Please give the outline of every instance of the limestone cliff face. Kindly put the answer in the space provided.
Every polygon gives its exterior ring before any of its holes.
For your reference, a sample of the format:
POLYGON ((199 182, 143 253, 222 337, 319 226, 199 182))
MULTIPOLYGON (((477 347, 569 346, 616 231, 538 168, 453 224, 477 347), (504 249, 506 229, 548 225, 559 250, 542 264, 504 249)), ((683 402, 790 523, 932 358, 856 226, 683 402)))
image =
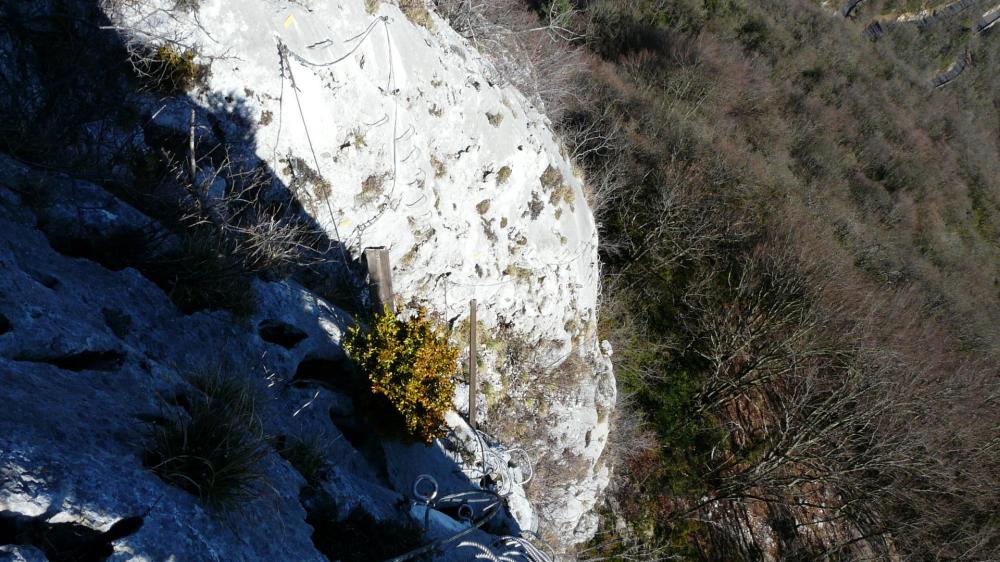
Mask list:
MULTIPOLYGON (((211 70, 203 84, 187 95, 160 97, 148 92, 131 99, 142 126, 115 124, 116 138, 151 153, 154 134, 186 136, 194 108, 200 145, 224 144, 232 154, 273 172, 275 186, 289 189, 327 234, 354 255, 367 246, 389 249, 397 303, 406 311, 425 307, 458 329, 467 325, 469 299, 477 299, 482 345, 478 420, 501 456, 516 467, 505 491, 514 527, 539 531, 562 549, 588 539, 597 528, 592 509, 608 481, 608 468, 600 462, 616 393, 609 357, 596 338, 599 270, 596 227, 579 178, 542 115, 515 89, 490 83, 488 62, 435 15, 405 14, 390 2, 301 2, 270 0, 203 0, 192 10, 175 9, 175 1, 118 3, 106 22, 128 40, 190 47, 211 70)), ((320 560, 299 494, 303 478, 275 453, 266 461, 269 490, 232 521, 219 520, 191 496, 158 480, 142 463, 143 420, 154 419, 165 395, 177 394, 184 370, 207 364, 245 365, 240 373, 267 393, 266 429, 273 435, 322 434, 329 462, 321 488, 344 512, 357 504, 378 517, 390 517, 420 473, 434 474, 444 492, 469 488, 475 471, 447 440, 428 447, 382 442, 376 460, 341 433, 354 414, 352 400, 327 386, 287 385, 309 365, 331 368, 344 358, 339 342, 351 316, 293 281, 255 281, 256 312, 244 320, 223 312, 181 313, 138 269, 97 264, 65 240, 112 239, 117 233, 162 228, 151 218, 95 184, 0 155, 0 315, 0 439, 0 512, 25 521, 69 522, 105 532, 122 518, 143 516, 141 529, 113 543, 115 560, 320 560), (24 190, 26 184, 45 191, 41 199, 24 190)), ((472 435, 459 415, 452 415, 453 442, 472 435)), ((466 560, 472 555, 453 544, 439 553, 440 559, 466 560)), ((432 517, 430 536, 444 536, 454 523, 432 517)), ((468 416, 468 389, 460 385, 455 410, 468 416)), ((36 546, 0 547, 31 560, 36 546)), ((490 545, 488 533, 470 535, 490 545)))

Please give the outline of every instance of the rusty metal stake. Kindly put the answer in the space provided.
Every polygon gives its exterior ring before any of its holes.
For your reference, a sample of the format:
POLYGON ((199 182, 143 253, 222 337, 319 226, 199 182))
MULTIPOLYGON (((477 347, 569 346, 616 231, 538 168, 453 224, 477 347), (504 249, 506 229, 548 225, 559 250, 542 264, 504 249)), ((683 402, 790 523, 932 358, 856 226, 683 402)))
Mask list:
POLYGON ((472 429, 476 430, 477 372, 477 340, 476 299, 470 300, 469 335, 469 423, 472 429))

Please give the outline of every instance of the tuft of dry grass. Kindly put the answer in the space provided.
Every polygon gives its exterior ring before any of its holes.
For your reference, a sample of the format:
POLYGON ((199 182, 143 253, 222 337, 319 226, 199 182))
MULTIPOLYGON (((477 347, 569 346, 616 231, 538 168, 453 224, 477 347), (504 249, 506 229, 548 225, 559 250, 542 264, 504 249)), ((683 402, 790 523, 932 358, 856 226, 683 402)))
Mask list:
POLYGON ((149 88, 171 94, 184 93, 205 82, 209 75, 210 65, 198 63, 198 53, 190 49, 182 50, 170 43, 165 43, 154 49, 136 45, 130 47, 130 62, 137 77, 149 88))
POLYGON ((513 264, 509 264, 503 271, 504 275, 510 276, 519 281, 527 282, 531 280, 533 276, 532 270, 531 269, 513 264))
POLYGON ((359 149, 367 146, 366 139, 364 132, 360 127, 353 128, 350 133, 351 141, 354 147, 359 149))
POLYGON ((170 410, 164 420, 154 426, 144 457, 144 464, 165 482, 189 492, 211 507, 222 509, 237 509, 241 503, 252 500, 261 493, 264 480, 263 461, 271 451, 257 408, 257 395, 247 382, 229 376, 218 370, 207 370, 192 373, 187 380, 192 390, 179 400, 180 405, 170 410))
POLYGON ((361 191, 355 198, 356 202, 361 205, 368 205, 378 200, 384 194, 385 188, 385 181, 388 174, 374 174, 370 175, 362 182, 361 191))
POLYGON ((548 165, 539 178, 539 182, 546 191, 551 191, 556 189, 564 183, 564 179, 562 173, 558 169, 551 165, 548 165))
POLYGON ((434 30, 433 20, 426 4, 425 0, 399 0, 399 6, 401 11, 413 22, 429 30, 434 30))
POLYGON ((314 437, 296 437, 289 440, 277 451, 282 457, 291 464, 293 468, 301 474, 309 486, 316 487, 322 478, 324 470, 329 466, 329 460, 325 452, 327 444, 323 438, 312 436, 314 437))
POLYGON ((504 166, 498 171, 496 181, 498 185, 504 185, 508 182, 512 172, 511 166, 504 166))
POLYGON ((434 173, 435 178, 439 178, 444 177, 447 173, 447 167, 445 163, 439 158, 435 155, 431 155, 431 163, 434 173))

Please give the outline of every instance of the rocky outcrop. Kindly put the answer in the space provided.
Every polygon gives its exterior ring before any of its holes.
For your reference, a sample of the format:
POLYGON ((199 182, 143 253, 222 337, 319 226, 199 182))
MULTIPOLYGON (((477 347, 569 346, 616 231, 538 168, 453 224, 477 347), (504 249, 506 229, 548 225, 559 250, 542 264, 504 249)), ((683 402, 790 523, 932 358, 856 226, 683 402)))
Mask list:
MULTIPOLYGON (((393 4, 383 3, 371 14, 361 0, 311 7, 258 0, 238 3, 204 2, 196 14, 169 14, 148 9, 121 17, 123 25, 138 32, 181 38, 212 62, 211 75, 197 100, 206 106, 224 98, 227 110, 256 123, 254 154, 279 171, 331 237, 341 239, 354 254, 368 246, 388 247, 393 265, 393 285, 401 305, 427 308, 457 326, 467 317, 470 298, 479 302, 479 318, 491 332, 506 324, 542 351, 542 362, 551 372, 572 355, 582 357, 590 366, 572 383, 542 396, 555 415, 526 442, 507 444, 527 448, 533 457, 572 455, 582 466, 565 482, 557 472, 538 495, 547 528, 564 544, 584 540, 596 530, 593 521, 578 527, 581 516, 591 509, 608 479, 607 469, 597 465, 608 431, 608 413, 614 404, 614 385, 609 364, 595 337, 599 273, 596 227, 579 178, 541 114, 515 89, 489 83, 487 61, 435 15, 416 25, 393 4)), ((488 392, 506 392, 487 361, 488 392)))
MULTIPOLYGON (((237 370, 232 375, 253 379, 253 359, 269 352, 266 367, 274 372, 292 371, 300 353, 332 353, 345 318, 322 304, 304 308, 301 288, 260 284, 261 317, 294 316, 304 326, 323 334, 295 354, 264 345, 249 326, 242 326, 224 313, 201 313, 184 317, 161 290, 132 268, 112 271, 90 260, 66 256, 55 251, 38 227, 41 221, 9 183, 9 178, 30 177, 29 171, 8 159, 2 159, 0 258, 3 270, 0 310, 11 326, 0 338, 0 360, 4 406, 0 416, 0 512, 47 524, 70 523, 103 533, 126 518, 142 517, 141 529, 115 543, 114 559, 251 559, 261 556, 283 559, 322 560, 312 547, 308 528, 293 521, 306 519, 298 500, 300 477, 275 454, 266 461, 269 487, 275 492, 242 507, 247 518, 281 532, 239 534, 201 507, 191 495, 165 485, 141 463, 144 421, 161 415, 158 397, 174 393, 183 383, 178 373, 189 368, 228 364, 237 370)), ((95 202, 87 211, 101 213, 107 224, 140 226, 136 209, 95 202)), ((35 178, 78 186, 72 179, 36 173, 35 178)), ((300 397, 280 401, 290 408, 300 397)), ((87 190, 100 193, 98 186, 86 185, 87 190)))

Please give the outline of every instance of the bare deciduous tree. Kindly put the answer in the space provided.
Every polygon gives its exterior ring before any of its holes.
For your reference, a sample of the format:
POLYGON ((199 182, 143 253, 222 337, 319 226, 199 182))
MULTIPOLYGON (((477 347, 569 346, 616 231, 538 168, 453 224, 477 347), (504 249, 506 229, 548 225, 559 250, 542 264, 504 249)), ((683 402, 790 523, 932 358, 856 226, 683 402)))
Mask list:
POLYGON ((435 0, 437 11, 448 18, 453 27, 489 58, 495 68, 494 81, 513 84, 534 102, 543 106, 547 115, 554 121, 558 121, 567 106, 567 100, 576 96, 576 84, 584 67, 582 55, 572 43, 581 37, 570 24, 574 17, 574 11, 551 12, 544 25, 540 25, 538 16, 527 9, 523 2, 511 0, 435 0))

